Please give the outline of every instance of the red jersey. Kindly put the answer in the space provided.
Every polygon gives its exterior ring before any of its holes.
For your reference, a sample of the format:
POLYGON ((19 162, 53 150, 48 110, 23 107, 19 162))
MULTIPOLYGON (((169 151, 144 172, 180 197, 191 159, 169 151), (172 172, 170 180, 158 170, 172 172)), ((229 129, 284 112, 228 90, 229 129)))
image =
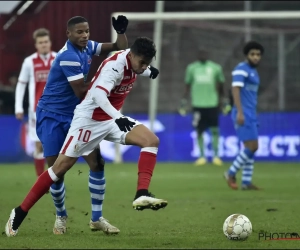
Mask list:
MULTIPOLYGON (((131 69, 131 64, 128 55, 130 49, 118 52, 105 60, 101 64, 92 80, 91 86, 85 98, 76 108, 76 115, 87 117, 97 121, 103 121, 113 119, 98 106, 97 105, 92 98, 91 92, 97 88, 101 89, 107 93, 108 99, 113 107, 118 110, 121 109, 127 96, 132 89, 137 76, 131 69)), ((146 76, 150 76, 150 70, 148 69, 141 75, 146 76)))

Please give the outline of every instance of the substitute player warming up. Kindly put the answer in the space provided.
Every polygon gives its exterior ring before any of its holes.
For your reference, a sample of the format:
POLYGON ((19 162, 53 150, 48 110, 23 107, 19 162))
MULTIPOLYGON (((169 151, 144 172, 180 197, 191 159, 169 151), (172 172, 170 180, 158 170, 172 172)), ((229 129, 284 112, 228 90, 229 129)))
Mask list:
POLYGON ((24 59, 18 81, 15 96, 15 115, 18 120, 23 120, 24 116, 23 101, 27 84, 29 84, 29 98, 28 121, 28 134, 31 141, 35 142, 35 149, 33 155, 36 173, 38 177, 44 172, 45 162, 42 145, 37 135, 36 128, 36 110, 37 104, 43 92, 47 80, 51 65, 57 53, 51 51, 51 45, 50 34, 48 30, 44 28, 41 28, 34 31, 33 36, 37 52, 24 59))
POLYGON ((254 166, 254 155, 258 147, 258 125, 256 112, 257 100, 257 94, 260 82, 259 76, 256 68, 258 65, 264 52, 263 46, 257 42, 251 41, 246 44, 243 51, 247 61, 238 64, 232 73, 233 80, 232 83, 232 93, 234 101, 234 105, 232 111, 232 117, 239 140, 243 142, 244 146, 244 150, 240 152, 228 171, 224 173, 224 175, 230 188, 234 189, 238 189, 236 182, 236 173, 243 167, 242 180, 242 190, 258 190, 259 188, 252 183, 252 179, 254 166))
POLYGON ((133 208, 137 210, 151 209, 155 211, 168 205, 166 200, 154 198, 148 190, 153 172, 156 162, 156 156, 158 151, 159 139, 147 128, 139 122, 129 117, 123 116, 119 111, 122 107, 125 99, 131 90, 136 79, 137 75, 148 76, 153 79, 160 73, 156 68, 149 66, 156 53, 155 43, 147 37, 139 37, 134 43, 130 49, 124 50, 115 54, 103 61, 92 81, 92 85, 83 101, 76 107, 70 129, 67 135, 59 156, 52 167, 43 173, 38 179, 20 206, 13 209, 11 213, 5 228, 7 236, 15 236, 22 222, 33 205, 43 196, 53 183, 57 182, 76 162, 78 158, 83 155, 89 155, 99 144, 103 140, 105 140, 126 145, 135 145, 141 147, 140 157, 138 163, 138 181, 136 194, 133 203, 133 208))

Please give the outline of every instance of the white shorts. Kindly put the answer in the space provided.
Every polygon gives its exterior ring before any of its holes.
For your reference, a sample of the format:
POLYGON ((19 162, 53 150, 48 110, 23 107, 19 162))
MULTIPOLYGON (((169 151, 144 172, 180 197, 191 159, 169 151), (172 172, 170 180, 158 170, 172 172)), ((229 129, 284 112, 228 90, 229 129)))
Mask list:
POLYGON ((28 135, 30 140, 35 142, 39 142, 40 141, 37 135, 36 130, 36 113, 32 111, 29 111, 28 116, 28 135))
MULTIPOLYGON (((96 121, 88 118, 78 117, 74 116, 69 130, 63 145, 60 153, 65 155, 69 157, 77 157, 89 155, 94 149, 98 147, 100 142, 104 140, 125 145, 125 137, 128 132, 124 132, 120 130, 118 126, 113 119, 105 121, 96 121)), ((129 117, 126 117, 131 121, 135 122, 134 127, 143 124, 129 117)))

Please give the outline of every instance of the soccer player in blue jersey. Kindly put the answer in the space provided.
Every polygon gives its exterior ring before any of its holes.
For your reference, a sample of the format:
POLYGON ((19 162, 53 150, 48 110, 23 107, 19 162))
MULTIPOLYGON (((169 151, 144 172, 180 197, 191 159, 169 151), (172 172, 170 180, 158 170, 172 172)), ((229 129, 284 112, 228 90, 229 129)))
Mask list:
POLYGON ((244 150, 240 152, 231 166, 228 171, 225 172, 224 175, 230 188, 234 189, 238 189, 238 186, 236 182, 236 174, 240 168, 243 168, 242 179, 242 190, 259 190, 259 188, 252 183, 252 179, 254 166, 254 155, 258 147, 258 124, 256 112, 257 102, 257 94, 260 82, 259 76, 256 69, 264 52, 264 49, 262 45, 254 41, 250 41, 245 46, 243 51, 246 58, 244 62, 239 63, 234 69, 232 73, 232 92, 234 103, 232 111, 232 117, 239 140, 243 142, 244 146, 244 150))
MULTIPOLYGON (((129 46, 125 33, 128 23, 126 16, 120 16, 116 19, 112 18, 112 24, 118 35, 118 37, 115 43, 99 43, 89 39, 90 33, 88 21, 84 17, 76 16, 68 20, 67 27, 67 35, 68 39, 64 46, 58 53, 52 65, 43 94, 38 103, 37 108, 37 133, 42 143, 48 166, 51 167, 54 163, 58 156, 67 134, 73 117, 73 112, 76 106, 84 97, 89 87, 89 82, 87 82, 87 77, 92 60, 93 55, 107 54, 112 51, 125 49, 129 46)), ((89 225, 92 230, 98 230, 113 234, 118 233, 119 229, 109 224, 107 220, 102 217, 102 207, 105 191, 104 160, 100 153, 100 149, 96 149, 89 155, 84 158, 90 167, 89 180, 89 189, 91 194, 92 212, 91 219, 89 225)), ((65 190, 63 177, 60 180, 52 185, 50 190, 56 209, 56 219, 53 230, 53 234, 62 234, 66 232, 66 227, 67 213, 64 202, 65 198, 65 190)))

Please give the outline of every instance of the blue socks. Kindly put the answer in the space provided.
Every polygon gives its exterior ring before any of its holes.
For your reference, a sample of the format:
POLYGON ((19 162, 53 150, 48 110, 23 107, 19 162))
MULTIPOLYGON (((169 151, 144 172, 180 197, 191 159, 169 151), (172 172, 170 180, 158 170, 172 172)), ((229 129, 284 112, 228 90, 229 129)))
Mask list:
POLYGON ((253 163, 254 165, 254 159, 252 158, 253 159, 249 159, 246 163, 243 169, 242 176, 242 185, 247 185, 251 184, 252 180, 253 172, 254 168, 253 163))
POLYGON ((65 189, 64 182, 60 183, 53 183, 50 188, 50 192, 52 196, 53 201, 56 208, 56 212, 57 216, 67 216, 67 211, 66 211, 64 202, 65 200, 65 189))
POLYGON ((254 153, 249 150, 250 149, 245 148, 244 150, 240 152, 238 156, 236 158, 231 166, 228 171, 228 174, 232 176, 235 176, 238 171, 239 171, 242 166, 243 168, 242 181, 242 185, 249 185, 252 181, 253 172, 254 166, 253 167, 254 161, 254 153))
POLYGON ((104 199, 105 193, 105 183, 104 171, 96 172, 92 172, 90 169, 89 182, 89 188, 91 195, 92 216, 92 218, 91 218, 93 222, 98 221, 101 216, 102 218, 102 204, 104 199))

